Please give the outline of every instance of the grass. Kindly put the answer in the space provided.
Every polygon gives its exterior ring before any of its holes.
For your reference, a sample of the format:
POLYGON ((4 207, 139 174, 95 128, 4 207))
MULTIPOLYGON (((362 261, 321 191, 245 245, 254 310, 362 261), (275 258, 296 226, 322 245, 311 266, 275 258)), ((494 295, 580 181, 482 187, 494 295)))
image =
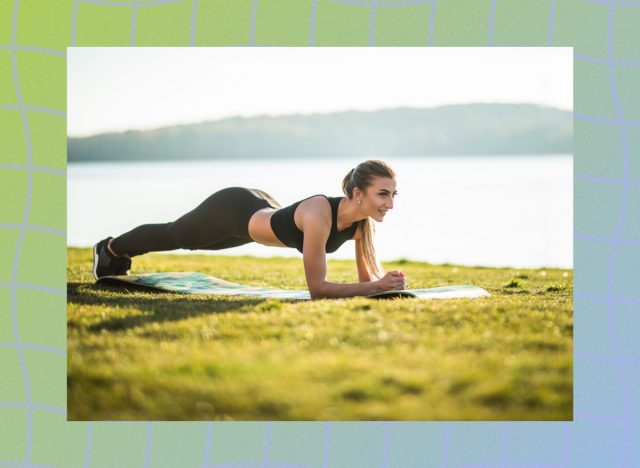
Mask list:
MULTIPOLYGON (((470 283, 485 288, 493 295, 489 298, 424 301, 415 299, 375 300, 360 298, 306 302, 213 296, 191 296, 94 287, 90 249, 68 249, 68 420, 572 420, 573 411, 572 349, 573 343, 573 271, 556 269, 520 270, 423 264, 406 260, 384 264, 385 270, 400 269, 409 277, 411 289, 470 283)), ((134 259, 134 271, 198 271, 239 283, 277 288, 306 289, 301 261, 297 259, 152 254, 134 259)), ((355 282, 357 278, 354 261, 329 261, 329 281, 355 282)))

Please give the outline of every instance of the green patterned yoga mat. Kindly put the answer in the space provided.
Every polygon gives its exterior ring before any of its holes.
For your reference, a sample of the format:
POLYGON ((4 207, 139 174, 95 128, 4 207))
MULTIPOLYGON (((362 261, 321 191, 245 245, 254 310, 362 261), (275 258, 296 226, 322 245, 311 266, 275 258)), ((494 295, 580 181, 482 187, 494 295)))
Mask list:
MULTIPOLYGON (((196 272, 163 272, 155 273, 136 274, 123 276, 106 276, 97 280, 96 284, 104 284, 125 286, 130 285, 165 291, 193 294, 211 294, 235 296, 251 296, 265 298, 274 298, 304 300, 310 300, 309 292, 305 290, 291 290, 260 288, 237 284, 196 272)), ((488 292, 481 288, 469 285, 459 285, 425 289, 417 289, 398 291, 391 291, 367 296, 373 298, 411 297, 423 299, 439 299, 484 297, 489 296, 488 292)))

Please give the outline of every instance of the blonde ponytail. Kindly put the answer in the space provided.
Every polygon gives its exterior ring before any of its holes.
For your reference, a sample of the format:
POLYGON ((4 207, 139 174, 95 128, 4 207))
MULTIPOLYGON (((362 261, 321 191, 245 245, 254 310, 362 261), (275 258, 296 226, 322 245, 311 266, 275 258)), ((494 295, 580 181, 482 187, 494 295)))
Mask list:
MULTIPOLYGON (((383 161, 377 160, 369 160, 360 164, 349 172, 344 178, 342 184, 342 188, 343 192, 349 199, 353 199, 353 190, 357 187, 364 192, 372 183, 373 177, 386 177, 395 178, 395 173, 391 167, 383 161)), ((385 274, 377 259, 374 243, 375 231, 375 227, 372 221, 368 217, 358 222, 362 235, 362 247, 365 264, 368 273, 372 279, 378 279, 385 274)))

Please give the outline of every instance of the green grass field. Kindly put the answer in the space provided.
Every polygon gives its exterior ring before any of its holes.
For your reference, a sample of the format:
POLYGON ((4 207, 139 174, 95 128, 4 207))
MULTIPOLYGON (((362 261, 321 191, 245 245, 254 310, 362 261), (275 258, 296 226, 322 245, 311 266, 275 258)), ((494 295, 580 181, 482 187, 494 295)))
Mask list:
MULTIPOLYGON (((400 269, 409 277, 411 289, 458 284, 473 284, 489 290, 491 298, 424 301, 416 299, 375 300, 360 298, 305 302, 126 291, 93 286, 91 250, 68 249, 68 420, 571 420, 573 416, 573 271, 553 269, 527 270, 464 267, 401 261, 383 264, 385 270, 400 269)), ((301 259, 297 259, 151 254, 134 259, 135 272, 170 271, 198 271, 238 283, 275 288, 306 289, 301 259)), ((329 261, 329 281, 357 282, 355 261, 329 261)))

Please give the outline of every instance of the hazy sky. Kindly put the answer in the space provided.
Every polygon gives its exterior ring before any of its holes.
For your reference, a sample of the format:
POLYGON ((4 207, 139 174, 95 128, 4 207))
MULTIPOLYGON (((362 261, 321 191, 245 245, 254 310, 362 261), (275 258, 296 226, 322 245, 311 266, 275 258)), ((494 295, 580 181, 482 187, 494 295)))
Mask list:
POLYGON ((213 120, 236 115, 307 113, 347 110, 369 110, 401 106, 424 107, 473 102, 522 102, 543 104, 569 110, 573 108, 572 48, 309 48, 236 47, 230 48, 68 48, 68 135, 77 136, 131 129, 143 129, 213 120))

